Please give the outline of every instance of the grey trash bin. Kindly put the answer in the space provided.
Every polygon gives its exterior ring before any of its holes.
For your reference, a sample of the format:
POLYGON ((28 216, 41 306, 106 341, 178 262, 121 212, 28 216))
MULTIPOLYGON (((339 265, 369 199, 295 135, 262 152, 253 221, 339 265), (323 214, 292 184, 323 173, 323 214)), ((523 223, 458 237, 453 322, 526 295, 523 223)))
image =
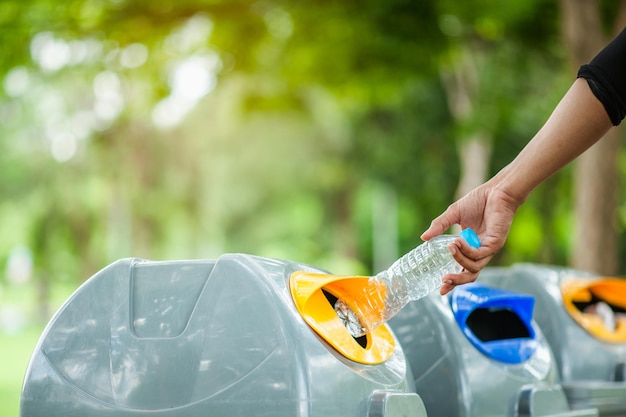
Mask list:
POLYGON ((601 416, 626 416, 626 381, 624 373, 626 356, 626 279, 600 277, 588 272, 561 267, 533 264, 519 264, 511 267, 501 268, 492 267, 484 269, 478 280, 500 287, 532 294, 536 300, 535 320, 543 332, 554 354, 563 388, 572 407, 578 409, 593 407, 598 409, 601 416))
POLYGON ((568 405, 565 394, 557 382, 557 375, 550 349, 540 330, 532 318, 534 300, 531 296, 475 283, 457 287, 451 294, 444 297, 434 294, 409 304, 388 322, 402 345, 413 372, 416 391, 422 399, 429 415, 450 417, 559 416, 597 416, 597 411, 593 409, 574 411, 568 405))
POLYGON ((424 407, 413 386, 413 380, 400 345, 396 343, 388 357, 378 364, 362 364, 346 358, 311 330, 295 307, 289 291, 289 278, 294 270, 316 270, 296 263, 230 253, 215 260, 155 262, 137 259, 126 259, 115 262, 89 279, 70 297, 47 325, 29 362, 21 397, 21 417, 175 416, 180 417, 221 416, 227 417, 250 416, 292 417, 296 416, 425 417, 424 407))

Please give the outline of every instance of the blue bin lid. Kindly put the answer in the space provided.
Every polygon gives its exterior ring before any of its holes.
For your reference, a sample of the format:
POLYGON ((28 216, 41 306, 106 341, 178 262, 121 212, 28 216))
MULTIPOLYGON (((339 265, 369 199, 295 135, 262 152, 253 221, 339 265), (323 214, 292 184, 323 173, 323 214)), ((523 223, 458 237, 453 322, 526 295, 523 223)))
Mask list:
POLYGON ((463 333, 475 348, 488 357, 505 363, 518 364, 530 359, 535 352, 539 344, 532 323, 532 317, 535 300, 533 296, 514 292, 493 287, 478 283, 470 283, 456 288, 452 293, 450 299, 450 304, 456 321, 463 333))

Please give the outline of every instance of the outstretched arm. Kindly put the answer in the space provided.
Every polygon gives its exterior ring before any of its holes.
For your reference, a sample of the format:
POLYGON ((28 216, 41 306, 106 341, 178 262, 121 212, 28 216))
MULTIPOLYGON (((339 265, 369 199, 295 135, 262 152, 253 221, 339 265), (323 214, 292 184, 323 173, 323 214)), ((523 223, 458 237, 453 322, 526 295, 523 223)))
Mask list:
POLYGON ((591 91, 586 80, 579 77, 573 84, 557 106, 545 124, 513 161, 491 179, 448 207, 445 212, 433 220, 430 226, 420 237, 425 241, 442 233, 454 224, 458 224, 463 228, 472 227, 481 238, 481 248, 472 248, 459 238, 450 248, 453 256, 465 269, 462 273, 446 275, 440 293, 445 294, 457 285, 467 283, 475 280, 479 272, 503 246, 515 214, 520 206, 537 186, 578 156, 600 139, 613 125, 603 105, 591 91))

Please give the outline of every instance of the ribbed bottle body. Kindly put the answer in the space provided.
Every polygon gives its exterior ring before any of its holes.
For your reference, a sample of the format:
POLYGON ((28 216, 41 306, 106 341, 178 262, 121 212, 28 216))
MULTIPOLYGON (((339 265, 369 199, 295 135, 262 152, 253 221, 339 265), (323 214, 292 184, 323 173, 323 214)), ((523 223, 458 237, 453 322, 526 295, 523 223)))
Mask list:
MULTIPOLYGON (((393 288, 400 288, 407 293, 401 296, 403 302, 405 297, 411 300, 417 300, 427 295, 442 285, 442 277, 447 274, 460 272, 462 268, 453 258, 448 248, 451 243, 458 237, 454 235, 440 235, 420 245, 396 261, 392 266, 375 277, 382 280, 393 288)), ((395 291, 390 294, 395 295, 395 291)))
POLYGON ((443 285, 441 279, 445 274, 460 272, 462 268, 453 258, 448 247, 458 236, 454 235, 440 235, 420 245, 399 259, 386 270, 369 279, 368 283, 355 298, 357 307, 351 308, 340 299, 335 304, 335 310, 352 335, 356 337, 360 337, 387 321, 400 311, 410 301, 422 298, 443 285), (378 306, 384 306, 382 311, 372 311, 382 308, 378 306), (378 301, 384 296, 383 302, 378 301))

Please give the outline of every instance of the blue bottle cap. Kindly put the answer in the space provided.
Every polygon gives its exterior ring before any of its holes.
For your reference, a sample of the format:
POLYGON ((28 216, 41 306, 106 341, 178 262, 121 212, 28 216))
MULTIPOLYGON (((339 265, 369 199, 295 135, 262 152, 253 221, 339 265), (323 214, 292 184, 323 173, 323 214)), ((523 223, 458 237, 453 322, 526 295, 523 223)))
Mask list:
POLYGON ((459 235, 466 240, 469 245, 475 248, 479 248, 481 245, 478 235, 470 228, 465 228, 467 229, 462 230, 459 235))

